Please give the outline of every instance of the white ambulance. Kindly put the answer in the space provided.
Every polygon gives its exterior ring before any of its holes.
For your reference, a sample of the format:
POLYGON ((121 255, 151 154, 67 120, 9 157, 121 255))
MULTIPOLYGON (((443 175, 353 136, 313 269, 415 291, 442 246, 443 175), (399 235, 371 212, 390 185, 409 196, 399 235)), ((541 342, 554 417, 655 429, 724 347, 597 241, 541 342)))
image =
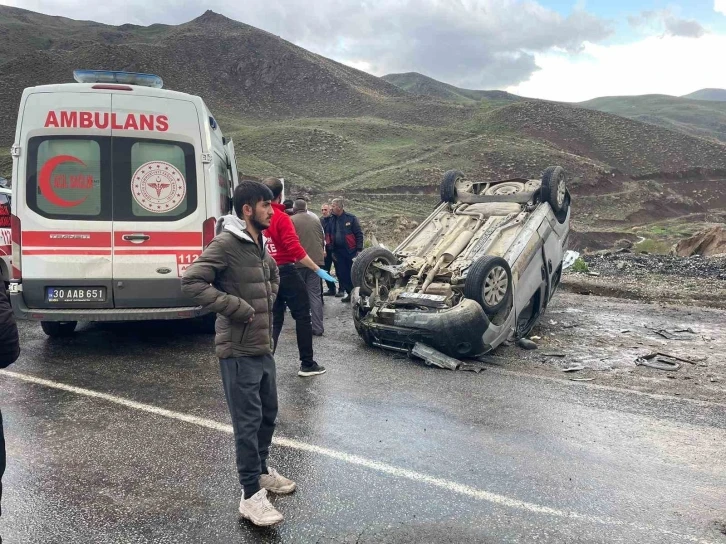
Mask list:
POLYGON ((39 321, 49 337, 72 334, 78 321, 105 321, 175 319, 196 317, 204 313, 181 293, 180 276, 214 237, 216 219, 231 212, 233 190, 238 182, 233 143, 226 140, 202 98, 162 89, 161 77, 145 74, 83 70, 74 72, 76 83, 27 88, 22 95, 13 152, 11 237, 12 241, 11 301, 17 317, 39 321))

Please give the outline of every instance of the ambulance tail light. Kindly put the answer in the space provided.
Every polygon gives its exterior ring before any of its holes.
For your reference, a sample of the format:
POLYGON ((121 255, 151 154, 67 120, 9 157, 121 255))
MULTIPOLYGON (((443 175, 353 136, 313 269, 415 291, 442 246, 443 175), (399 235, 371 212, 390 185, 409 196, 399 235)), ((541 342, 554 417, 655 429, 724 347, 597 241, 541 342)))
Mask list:
POLYGON ((21 221, 16 215, 11 215, 11 232, 12 254, 12 266, 11 279, 16 280, 21 280, 22 278, 21 254, 22 244, 22 238, 21 221))
POLYGON ((211 217, 204 221, 202 228, 203 238, 203 248, 206 248, 211 242, 215 236, 216 218, 211 217))
POLYGON ((88 70, 75 70, 73 73, 75 81, 79 83, 110 84, 133 85, 156 88, 163 88, 163 79, 156 75, 150 74, 116 71, 88 70))

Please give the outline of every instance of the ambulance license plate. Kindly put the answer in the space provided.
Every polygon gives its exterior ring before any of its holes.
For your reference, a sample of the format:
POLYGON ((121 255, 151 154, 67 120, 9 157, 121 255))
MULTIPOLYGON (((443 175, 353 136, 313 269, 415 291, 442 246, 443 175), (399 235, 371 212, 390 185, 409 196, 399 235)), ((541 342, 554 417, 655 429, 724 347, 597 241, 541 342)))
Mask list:
POLYGON ((52 303, 106 302, 106 287, 47 287, 46 292, 46 301, 52 303))

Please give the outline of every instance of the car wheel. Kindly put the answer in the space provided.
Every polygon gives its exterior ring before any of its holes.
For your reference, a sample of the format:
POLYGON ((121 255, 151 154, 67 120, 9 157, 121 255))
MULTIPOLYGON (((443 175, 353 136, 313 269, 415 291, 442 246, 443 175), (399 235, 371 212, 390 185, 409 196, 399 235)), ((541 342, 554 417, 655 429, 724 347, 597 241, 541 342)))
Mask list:
POLYGON ((77 321, 61 322, 57 322, 41 321, 41 327, 46 335, 52 338, 70 336, 75 330, 77 325, 77 321))
POLYGON ((457 193, 456 184, 458 180, 464 177, 464 175, 461 171, 455 170, 448 170, 445 174, 443 179, 440 184, 440 191, 441 201, 452 204, 457 202, 457 193))
POLYGON ((541 190, 542 200, 548 202, 556 214, 565 208, 566 204, 567 189, 566 184, 566 177, 564 169, 559 166, 550 166, 543 172, 541 190))
POLYGON ((390 251, 382 247, 370 247, 363 250, 354 261, 351 272, 352 281, 354 287, 359 287, 361 296, 370 296, 376 288, 376 278, 378 281, 378 285, 383 286, 390 287, 392 279, 390 274, 372 265, 376 262, 387 265, 393 265, 397 264, 397 260, 394 254, 390 251))
POLYGON ((465 282, 464 291, 465 297, 474 300, 479 303, 486 314, 492 316, 498 313, 509 301, 512 289, 512 275, 510 267, 506 260, 500 257, 487 255, 478 259, 470 268, 465 282))

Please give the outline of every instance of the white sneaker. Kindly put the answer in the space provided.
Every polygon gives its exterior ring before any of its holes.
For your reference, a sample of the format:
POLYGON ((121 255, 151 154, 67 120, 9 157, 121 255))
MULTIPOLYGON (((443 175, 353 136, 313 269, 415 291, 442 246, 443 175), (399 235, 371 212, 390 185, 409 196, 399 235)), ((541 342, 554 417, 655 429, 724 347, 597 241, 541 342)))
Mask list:
POLYGON ((296 483, 293 481, 281 475, 273 468, 268 467, 268 474, 260 474, 259 483, 261 487, 271 492, 278 494, 285 494, 292 493, 296 488, 296 483))
POLYGON ((261 526, 270 526, 283 521, 283 515, 271 504, 267 498, 267 489, 262 489, 257 493, 245 501, 244 494, 240 502, 239 511, 241 516, 251 521, 254 525, 261 526))

